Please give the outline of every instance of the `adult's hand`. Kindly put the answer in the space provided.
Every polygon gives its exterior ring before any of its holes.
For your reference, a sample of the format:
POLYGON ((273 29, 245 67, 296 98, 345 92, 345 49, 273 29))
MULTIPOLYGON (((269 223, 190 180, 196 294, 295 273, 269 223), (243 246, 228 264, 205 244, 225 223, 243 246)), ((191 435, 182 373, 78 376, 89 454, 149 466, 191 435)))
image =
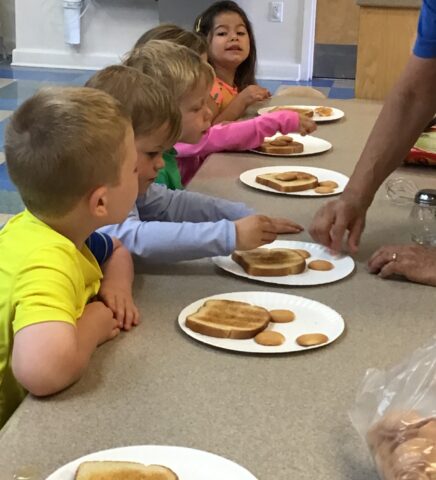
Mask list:
POLYGON ((374 253, 368 263, 370 273, 376 273, 383 278, 387 278, 393 275, 401 275, 413 282, 436 286, 436 247, 424 247, 419 245, 412 244, 396 246, 394 245, 383 246, 374 253))
POLYGON ((351 253, 357 252, 361 235, 364 229, 366 214, 366 208, 360 205, 358 202, 340 197, 323 205, 317 212, 310 227, 309 231, 314 240, 337 252, 342 251, 343 239, 348 231, 347 244, 347 250, 351 253))

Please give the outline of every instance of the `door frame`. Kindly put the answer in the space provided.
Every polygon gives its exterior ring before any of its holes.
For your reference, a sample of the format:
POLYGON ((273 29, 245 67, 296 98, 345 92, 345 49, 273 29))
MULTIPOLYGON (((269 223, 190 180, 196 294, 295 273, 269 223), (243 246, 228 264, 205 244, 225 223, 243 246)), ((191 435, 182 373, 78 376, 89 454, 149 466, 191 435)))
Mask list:
POLYGON ((315 38, 316 12, 317 0, 304 0, 304 16, 303 20, 302 43, 301 57, 300 74, 300 80, 311 80, 313 75, 314 54, 315 38))

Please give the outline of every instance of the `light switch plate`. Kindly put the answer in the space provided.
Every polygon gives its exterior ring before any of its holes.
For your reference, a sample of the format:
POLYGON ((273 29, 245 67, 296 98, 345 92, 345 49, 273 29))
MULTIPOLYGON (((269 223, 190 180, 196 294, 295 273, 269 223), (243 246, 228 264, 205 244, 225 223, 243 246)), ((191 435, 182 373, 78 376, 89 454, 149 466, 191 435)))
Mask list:
POLYGON ((269 6, 269 21, 274 22, 283 22, 283 1, 270 1, 269 6))

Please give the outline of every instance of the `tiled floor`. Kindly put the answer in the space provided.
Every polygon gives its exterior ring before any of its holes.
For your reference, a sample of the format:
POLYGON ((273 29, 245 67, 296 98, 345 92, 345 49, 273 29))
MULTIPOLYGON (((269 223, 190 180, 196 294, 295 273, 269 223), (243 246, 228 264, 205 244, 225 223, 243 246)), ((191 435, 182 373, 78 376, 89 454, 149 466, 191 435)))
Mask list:
MULTIPOLYGON (((18 106, 42 86, 57 85, 83 85, 94 72, 90 71, 57 69, 14 67, 0 63, 0 225, 4 223, 6 214, 14 214, 23 209, 21 200, 7 174, 3 151, 4 131, 9 118, 18 106)), ((323 92, 327 97, 345 99, 354 98, 354 80, 315 79, 310 82, 280 81, 274 80, 260 80, 259 83, 274 93, 280 85, 305 85, 312 86, 323 92)))

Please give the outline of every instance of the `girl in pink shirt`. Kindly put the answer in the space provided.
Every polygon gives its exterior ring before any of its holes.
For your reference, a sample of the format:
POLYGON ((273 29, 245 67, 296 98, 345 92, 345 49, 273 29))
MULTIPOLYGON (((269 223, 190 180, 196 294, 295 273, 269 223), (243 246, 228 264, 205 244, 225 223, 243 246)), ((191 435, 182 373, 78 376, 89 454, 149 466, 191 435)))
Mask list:
POLYGON ((198 144, 177 143, 175 147, 183 186, 188 183, 202 164, 208 155, 222 151, 245 150, 255 148, 262 144, 265 137, 271 136, 279 131, 283 134, 298 132, 303 135, 310 133, 316 129, 315 122, 290 110, 282 110, 269 113, 247 120, 215 125, 209 128, 198 144))

